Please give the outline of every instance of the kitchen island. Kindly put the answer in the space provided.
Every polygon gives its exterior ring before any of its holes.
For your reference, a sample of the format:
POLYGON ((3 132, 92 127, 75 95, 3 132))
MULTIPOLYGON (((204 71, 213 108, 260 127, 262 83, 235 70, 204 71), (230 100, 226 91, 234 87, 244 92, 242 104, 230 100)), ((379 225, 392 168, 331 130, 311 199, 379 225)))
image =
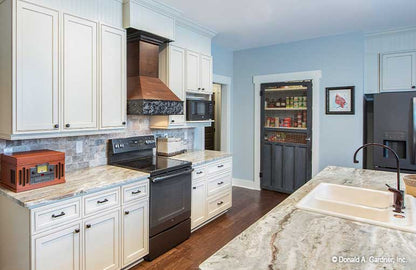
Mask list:
POLYGON ((204 270, 227 269, 387 269, 416 269, 416 234, 396 230, 298 209, 294 206, 308 193, 321 182, 325 182, 381 190, 386 190, 385 183, 395 187, 396 173, 329 166, 259 220, 201 264, 200 269, 204 270))

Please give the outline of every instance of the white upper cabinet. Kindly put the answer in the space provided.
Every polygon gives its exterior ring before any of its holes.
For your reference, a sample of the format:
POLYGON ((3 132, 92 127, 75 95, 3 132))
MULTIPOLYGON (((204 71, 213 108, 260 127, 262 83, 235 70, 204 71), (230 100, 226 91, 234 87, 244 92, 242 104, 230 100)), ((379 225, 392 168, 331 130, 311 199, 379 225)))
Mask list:
POLYGON ((201 55, 200 58, 200 83, 201 91, 203 92, 212 93, 212 58, 211 56, 201 55))
POLYGON ((186 50, 186 90, 189 91, 198 91, 201 89, 200 84, 199 75, 200 77, 200 56, 198 53, 186 50))
POLYGON ((64 36, 63 47, 63 75, 64 125, 64 129, 83 129, 88 128, 92 129, 97 128, 97 23, 95 22, 64 14, 64 28, 63 32, 64 36))
POLYGON ((185 50, 182 48, 174 46, 169 46, 169 74, 168 85, 171 90, 183 101, 185 100, 185 50))
POLYGON ((123 30, 103 25, 101 27, 101 51, 100 56, 101 62, 100 87, 101 109, 101 128, 107 128, 122 127, 126 125, 126 75, 126 35, 124 30, 123 30))
POLYGON ((212 57, 191 51, 187 50, 186 53, 186 91, 199 93, 206 94, 212 94, 212 57))
POLYGON ((177 12, 166 6, 153 1, 149 1, 135 0, 134 1, 128 0, 123 5, 123 15, 124 27, 127 28, 131 27, 136 29, 145 31, 171 40, 174 40, 175 19, 174 18, 172 12, 177 12))
POLYGON ((17 77, 16 84, 16 130, 19 132, 42 131, 49 131, 59 129, 59 91, 58 66, 59 62, 58 49, 58 20, 59 16, 57 11, 18 1, 17 4, 17 57, 16 62, 17 66, 16 73, 17 77))
POLYGON ((408 52, 386 53, 380 55, 381 66, 380 64, 380 92, 408 91, 416 90, 416 51, 410 51, 408 52))

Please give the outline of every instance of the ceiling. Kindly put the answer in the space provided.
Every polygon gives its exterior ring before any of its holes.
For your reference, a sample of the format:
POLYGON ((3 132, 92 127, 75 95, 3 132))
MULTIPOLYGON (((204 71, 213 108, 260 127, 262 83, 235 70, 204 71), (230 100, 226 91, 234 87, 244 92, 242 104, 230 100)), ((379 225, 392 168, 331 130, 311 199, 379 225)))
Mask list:
POLYGON ((218 32, 218 34, 214 39, 215 43, 234 50, 265 46, 269 45, 351 32, 370 32, 412 26, 416 26, 416 0, 159 0, 184 12, 184 15, 218 32))

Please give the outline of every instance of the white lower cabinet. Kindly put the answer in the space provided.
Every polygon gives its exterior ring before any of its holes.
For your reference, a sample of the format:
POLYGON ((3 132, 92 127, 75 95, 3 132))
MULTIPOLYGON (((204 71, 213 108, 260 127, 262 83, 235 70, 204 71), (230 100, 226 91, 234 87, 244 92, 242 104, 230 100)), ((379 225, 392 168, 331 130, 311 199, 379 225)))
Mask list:
POLYGON ((206 182, 204 181, 200 181, 198 182, 193 184, 192 187, 192 198, 191 219, 191 227, 194 228, 198 226, 203 223, 206 219, 207 215, 207 211, 206 190, 206 182))
POLYGON ((232 168, 232 158, 225 158, 220 160, 199 166, 194 167, 194 171, 192 175, 192 179, 193 183, 192 188, 191 223, 191 229, 194 230, 207 223, 214 218, 222 214, 232 206, 232 168))
POLYGON ((81 269, 81 244, 82 240, 81 229, 81 224, 79 223, 59 230, 55 232, 34 237, 32 241, 32 270, 77 270, 81 269))
POLYGON ((83 221, 83 225, 85 229, 84 238, 84 270, 109 270, 120 269, 119 257, 120 247, 120 230, 119 221, 120 209, 115 210, 102 215, 92 217, 83 221))
POLYGON ((149 246, 149 204, 148 181, 146 180, 86 195, 82 197, 55 203, 30 210, 31 223, 27 227, 32 227, 30 237, 31 241, 30 256, 30 269, 21 269, 25 270, 117 270, 135 263, 148 254, 149 246), (39 216, 53 216, 62 220, 40 230, 35 230, 37 220, 39 216), (85 211, 89 208, 84 206, 91 201, 109 203, 105 211, 85 211), (76 205, 77 215, 71 215, 72 205, 76 205), (124 194, 123 199, 119 199, 119 193, 124 194), (131 192, 135 197, 125 195, 131 192), (65 219, 66 215, 70 215, 70 219, 65 219), (80 203, 85 207, 78 207, 80 203))
POLYGON ((122 245, 123 253, 123 267, 124 267, 135 261, 136 261, 145 256, 148 252, 149 219, 148 214, 149 203, 147 199, 138 203, 134 203, 124 207, 122 215, 123 232, 122 237, 123 247, 122 245))

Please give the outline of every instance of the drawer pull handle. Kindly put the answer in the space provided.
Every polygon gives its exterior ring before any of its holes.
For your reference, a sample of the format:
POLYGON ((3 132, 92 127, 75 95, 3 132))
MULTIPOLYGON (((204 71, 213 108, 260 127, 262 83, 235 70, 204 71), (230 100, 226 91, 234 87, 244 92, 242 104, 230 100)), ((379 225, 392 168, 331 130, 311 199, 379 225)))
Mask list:
POLYGON ((97 204, 102 204, 108 202, 108 199, 105 199, 101 201, 97 201, 97 204))
POLYGON ((74 232, 76 234, 80 232, 80 229, 75 229, 74 232))
POLYGON ((225 202, 221 201, 219 202, 217 202, 217 204, 218 206, 223 204, 225 202))
POLYGON ((198 175, 204 173, 201 171, 199 171, 195 173, 198 175))
POLYGON ((218 182, 217 185, 221 185, 225 183, 222 181, 220 182, 218 182))
POLYGON ((131 194, 134 195, 141 193, 141 190, 136 190, 138 191, 132 191, 131 194))
POLYGON ((222 165, 219 165, 216 167, 220 168, 224 167, 223 163, 222 165))
POLYGON ((87 224, 86 227, 87 229, 91 228, 91 224, 87 224))
POLYGON ((52 218, 56 218, 61 217, 67 214, 64 213, 66 212, 61 212, 61 213, 57 215, 53 214, 52 217, 52 218))
POLYGON ((125 215, 129 215, 130 212, 129 211, 125 211, 125 215))
POLYGON ((193 187, 194 190, 198 188, 197 187, 193 187))

